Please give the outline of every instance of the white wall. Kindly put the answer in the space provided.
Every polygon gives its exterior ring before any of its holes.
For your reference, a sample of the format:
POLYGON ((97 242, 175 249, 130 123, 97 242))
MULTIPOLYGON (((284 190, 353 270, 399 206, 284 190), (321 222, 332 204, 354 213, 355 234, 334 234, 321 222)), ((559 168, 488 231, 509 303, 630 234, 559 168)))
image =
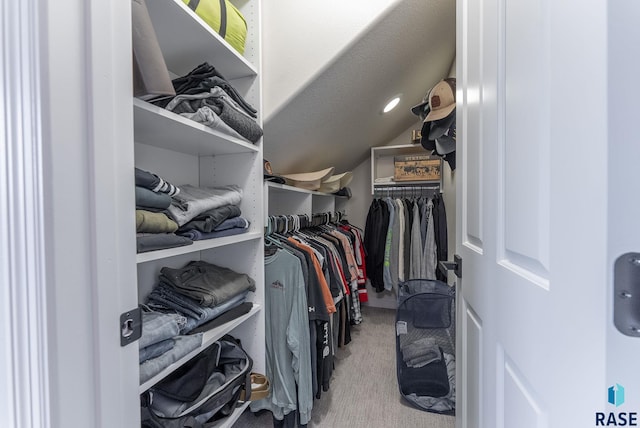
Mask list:
MULTIPOLYGON (((350 222, 354 225, 364 229, 367 215, 372 200, 371 189, 371 161, 369 157, 356 167, 353 171, 353 179, 349 186, 352 192, 352 198, 347 202, 345 211, 350 222)), ((443 199, 445 203, 447 218, 449 259, 452 260, 455 249, 456 234, 455 221, 456 200, 455 195, 455 172, 451 171, 447 162, 444 162, 443 177, 443 199)), ((367 305, 375 307, 396 308, 396 296, 395 291, 385 291, 377 294, 372 287, 368 286, 369 301, 367 305)), ((385 145, 403 145, 411 143, 411 134, 412 130, 421 128, 421 124, 418 120, 414 125, 410 127, 385 145)), ((455 276, 451 272, 448 280, 451 284, 455 276)))
POLYGON ((263 54, 262 78, 263 82, 263 112, 266 121, 285 104, 287 100, 301 90, 316 75, 320 73, 368 27, 374 25, 376 21, 387 9, 401 0, 352 0, 347 2, 338 0, 327 0, 320 2, 313 2, 293 0, 262 2, 263 54))
POLYGON ((448 77, 456 77, 456 58, 455 56, 452 64, 450 68, 450 70, 448 74, 448 77))

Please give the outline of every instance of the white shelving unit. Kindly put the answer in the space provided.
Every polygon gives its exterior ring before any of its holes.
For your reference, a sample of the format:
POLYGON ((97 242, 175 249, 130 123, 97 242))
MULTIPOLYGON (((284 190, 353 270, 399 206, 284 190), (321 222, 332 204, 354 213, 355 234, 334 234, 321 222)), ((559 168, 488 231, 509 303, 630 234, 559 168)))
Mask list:
POLYGON ((152 378, 140 385, 140 393, 144 392, 188 361, 199 353, 204 349, 226 334, 252 317, 262 311, 262 306, 256 305, 245 315, 214 329, 210 330, 203 334, 203 342, 201 348, 194 350, 185 356, 169 366, 152 378))
MULTIPOLYGON (((403 182, 390 181, 382 183, 375 183, 376 178, 394 177, 394 156, 409 155, 424 155, 429 153, 419 144, 410 144, 408 145, 380 146, 371 148, 371 193, 374 194, 375 190, 391 186, 433 186, 433 183, 422 181, 401 181, 403 182)), ((438 185, 441 183, 434 183, 438 185)))
POLYGON ((140 143, 176 151, 176 142, 180 142, 179 152, 199 156, 252 152, 259 152, 260 148, 246 141, 226 135, 207 126, 195 122, 162 108, 138 99, 134 99, 134 128, 135 140, 140 143))
POLYGON ((344 211, 347 198, 330 194, 302 189, 297 187, 270 182, 265 182, 264 189, 265 213, 265 217, 269 215, 292 215, 305 214, 309 216, 316 213, 339 211, 344 211))
POLYGON ((241 12, 247 21, 248 33, 244 56, 239 53, 213 30, 182 1, 153 0, 147 3, 158 41, 161 46, 164 58, 170 71, 178 76, 186 74, 196 66, 206 61, 212 65, 228 80, 233 80, 244 77, 253 77, 258 75, 259 53, 259 36, 260 2, 255 0, 238 1, 232 2, 241 12))
POLYGON ((248 232, 241 235, 232 236, 209 240, 195 241, 192 245, 166 249, 137 254, 136 261, 138 263, 142 263, 157 260, 165 259, 171 257, 203 251, 219 247, 231 245, 246 241, 262 239, 262 234, 259 232, 248 232))
MULTIPOLYGON (((243 196, 240 206, 242 213, 251 223, 249 231, 244 234, 196 242, 192 245, 137 254, 136 258, 137 268, 138 301, 142 304, 155 285, 161 268, 165 266, 178 268, 193 260, 201 260, 220 265, 251 276, 256 281, 256 292, 248 294, 254 305, 251 311, 243 316, 205 333, 202 346, 170 366, 140 386, 139 393, 143 393, 228 332, 239 339, 254 362, 253 371, 265 372, 264 325, 263 215, 262 142, 255 144, 227 135, 141 100, 133 98, 135 166, 153 172, 175 185, 216 186, 235 184, 242 188, 243 196)), ((207 61, 261 114, 262 104, 259 73, 261 61, 260 40, 260 0, 250 0, 234 2, 247 21, 248 31, 244 57, 236 51, 180 0, 155 0, 146 2, 166 64, 172 76, 181 76, 207 61)), ((219 426, 231 427, 247 406, 243 404, 219 426)), ((258 116, 257 123, 262 127, 262 117, 258 116)))

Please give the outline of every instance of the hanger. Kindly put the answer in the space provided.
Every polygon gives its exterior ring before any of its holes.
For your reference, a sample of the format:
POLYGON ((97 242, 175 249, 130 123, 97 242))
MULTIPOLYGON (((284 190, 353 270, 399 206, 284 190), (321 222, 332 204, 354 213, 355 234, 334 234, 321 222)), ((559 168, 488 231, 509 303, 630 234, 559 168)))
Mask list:
POLYGON ((280 242, 276 239, 275 240, 272 236, 269 236, 265 237, 265 242, 269 242, 268 243, 276 246, 279 248, 283 248, 280 242))
POLYGON ((265 223, 265 236, 268 236, 271 232, 272 229, 271 224, 271 220, 270 216, 267 216, 267 220, 265 223))
POLYGON ((279 249, 284 249, 282 245, 276 240, 274 239, 270 236, 266 236, 265 238, 264 253, 265 256, 271 256, 275 254, 279 249))

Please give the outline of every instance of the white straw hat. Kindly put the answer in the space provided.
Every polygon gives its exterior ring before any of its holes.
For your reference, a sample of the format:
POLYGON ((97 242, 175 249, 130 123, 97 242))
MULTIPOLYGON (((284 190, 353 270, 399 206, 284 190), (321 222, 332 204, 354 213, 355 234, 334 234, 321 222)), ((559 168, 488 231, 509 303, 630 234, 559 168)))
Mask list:
POLYGON ((340 174, 333 175, 324 180, 321 185, 318 191, 326 193, 334 193, 347 186, 352 180, 353 176, 352 172, 348 171, 340 174))
POLYGON ((283 174, 282 177, 284 177, 288 184, 290 185, 308 190, 318 190, 322 183, 322 181, 329 177, 334 172, 334 167, 330 167, 323 170, 306 173, 290 174, 283 174))

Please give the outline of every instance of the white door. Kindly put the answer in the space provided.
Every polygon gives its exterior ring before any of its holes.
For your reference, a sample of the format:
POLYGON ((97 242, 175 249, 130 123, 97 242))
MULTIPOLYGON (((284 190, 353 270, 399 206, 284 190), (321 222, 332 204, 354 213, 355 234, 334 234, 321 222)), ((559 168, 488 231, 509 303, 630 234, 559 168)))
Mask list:
POLYGON ((640 133, 637 127, 640 65, 638 57, 640 2, 627 0, 608 2, 591 0, 576 2, 544 0, 457 0, 458 155, 457 184, 457 251, 462 257, 462 279, 458 280, 458 385, 458 428, 560 428, 637 425, 640 408, 640 377, 637 362, 640 355, 640 338, 625 336, 613 327, 613 264, 622 253, 640 250, 640 192, 640 133))
POLYGON ((2 58, 0 65, 0 296, 0 426, 9 428, 38 427, 70 427, 119 428, 139 426, 138 344, 120 345, 119 314, 137 308, 134 219, 127 208, 134 201, 133 148, 129 142, 134 131, 131 107, 131 4, 126 1, 103 2, 76 0, 62 2, 29 0, 1 4, 0 10, 2 58))

